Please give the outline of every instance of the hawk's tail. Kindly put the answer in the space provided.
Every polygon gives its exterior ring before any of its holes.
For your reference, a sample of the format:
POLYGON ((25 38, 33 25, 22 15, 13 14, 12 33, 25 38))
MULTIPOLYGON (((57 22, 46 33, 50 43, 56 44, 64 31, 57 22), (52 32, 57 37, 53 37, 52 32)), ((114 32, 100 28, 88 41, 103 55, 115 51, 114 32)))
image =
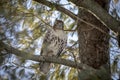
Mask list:
POLYGON ((45 74, 47 74, 50 69, 50 63, 42 62, 40 64, 40 71, 45 74))

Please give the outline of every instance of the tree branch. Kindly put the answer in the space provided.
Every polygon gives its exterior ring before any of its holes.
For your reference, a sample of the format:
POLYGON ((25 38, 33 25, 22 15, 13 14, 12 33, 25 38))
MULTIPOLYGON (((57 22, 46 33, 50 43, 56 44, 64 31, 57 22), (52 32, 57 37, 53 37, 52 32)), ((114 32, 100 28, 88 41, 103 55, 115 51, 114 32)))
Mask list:
MULTIPOLYGON (((98 4, 92 0, 81 0, 81 3, 80 0, 68 0, 70 1, 76 5, 77 6, 81 8, 82 7, 91 11, 92 11, 92 14, 97 15, 94 17, 98 16, 96 17, 99 18, 101 22, 103 22, 105 24, 111 29, 116 32, 120 32, 120 23, 115 19, 106 12, 108 11, 106 11, 98 4)), ((78 15, 76 15, 70 11, 64 8, 57 4, 49 2, 50 1, 42 0, 33 0, 36 1, 42 4, 52 8, 54 7, 59 11, 64 13, 69 16, 75 20, 79 20, 83 22, 84 20, 81 19, 76 16, 78 15)))
POLYGON ((50 2, 45 0, 33 0, 35 1, 42 4, 47 6, 51 8, 53 8, 53 7, 57 9, 57 10, 66 14, 72 18, 72 19, 77 20, 77 15, 76 15, 70 11, 66 9, 55 3, 50 2))
POLYGON ((94 71, 96 70, 86 65, 81 63, 76 63, 73 61, 60 58, 53 56, 45 56, 33 55, 26 52, 24 52, 14 48, 15 47, 12 47, 0 41, 0 45, 2 48, 3 49, 7 51, 9 53, 15 54, 17 56, 21 57, 26 60, 31 60, 39 62, 43 61, 51 63, 54 63, 61 64, 75 68, 81 69, 86 70, 84 69, 89 69, 93 71, 94 71), (77 64, 77 66, 75 65, 77 64))
MULTIPOLYGON (((39 0, 41 1, 38 0, 34 0, 37 1, 42 4, 43 4, 52 8, 55 7, 57 10, 62 12, 66 14, 78 22, 79 21, 80 21, 92 27, 105 34, 109 36, 110 35, 103 30, 95 25, 92 24, 82 19, 70 11, 64 8, 57 4, 49 2, 50 1, 43 0, 45 1, 39 0)), ((111 35, 110 37, 112 37, 111 35)))
POLYGON ((68 0, 70 1, 76 5, 76 6, 85 8, 85 9, 89 10, 95 15, 103 22, 111 29, 115 31, 116 32, 120 32, 120 22, 118 21, 110 15, 109 15, 107 11, 105 10, 98 4, 93 0, 68 0))
POLYGON ((46 56, 32 55, 26 52, 21 51, 14 48, 6 44, 1 41, 0 40, 0 45, 2 50, 5 50, 9 53, 15 54, 15 55, 20 57, 26 60, 31 60, 39 62, 43 61, 51 63, 61 64, 64 65, 75 68, 79 69, 90 75, 95 75, 99 77, 102 77, 101 74, 107 74, 102 72, 104 71, 105 73, 105 69, 101 68, 100 70, 93 69, 93 68, 85 64, 80 63, 69 60, 64 59, 53 56, 49 57, 51 56, 46 56))

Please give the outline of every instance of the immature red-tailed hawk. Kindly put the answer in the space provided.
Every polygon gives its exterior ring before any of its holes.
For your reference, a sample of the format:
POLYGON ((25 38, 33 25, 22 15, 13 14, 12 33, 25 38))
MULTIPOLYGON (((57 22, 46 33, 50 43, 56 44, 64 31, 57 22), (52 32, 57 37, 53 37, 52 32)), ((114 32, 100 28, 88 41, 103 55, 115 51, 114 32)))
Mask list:
MULTIPOLYGON (((52 28, 48 28, 47 32, 44 38, 43 45, 42 46, 41 55, 46 56, 59 56, 63 51, 66 46, 67 42, 67 35, 64 31, 63 29, 64 25, 63 21, 59 20, 56 20, 54 24, 53 29, 52 28)), ((50 67, 50 63, 42 62, 40 64, 40 71, 44 73, 45 74, 49 71, 50 67)))

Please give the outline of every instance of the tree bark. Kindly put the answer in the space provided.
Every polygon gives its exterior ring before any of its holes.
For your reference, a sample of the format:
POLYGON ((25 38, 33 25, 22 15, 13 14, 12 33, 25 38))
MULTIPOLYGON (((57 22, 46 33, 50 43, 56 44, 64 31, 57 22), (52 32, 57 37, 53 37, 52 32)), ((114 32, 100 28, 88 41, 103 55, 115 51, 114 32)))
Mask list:
MULTIPOLYGON (((99 31, 94 28, 92 28, 88 25, 82 22, 79 22, 78 25, 79 27, 78 28, 79 44, 79 58, 81 62, 90 66, 96 69, 101 69, 99 68, 104 67, 107 72, 108 73, 104 73, 102 74, 106 75, 104 79, 103 76, 99 77, 100 80, 110 80, 110 75, 109 54, 109 36, 106 35, 99 31)), ((109 33, 109 30, 95 17, 90 13, 89 14, 86 10, 82 9, 79 9, 79 11, 78 16, 84 20, 93 24, 102 29, 107 33, 109 33)), ((82 78, 80 75, 80 74, 84 72, 85 71, 81 71, 81 73, 79 73, 79 74, 80 80, 82 79, 83 80, 96 80, 98 79, 93 78, 93 74, 92 77, 90 76, 92 75, 88 74, 90 77, 85 78, 87 77, 82 78)))

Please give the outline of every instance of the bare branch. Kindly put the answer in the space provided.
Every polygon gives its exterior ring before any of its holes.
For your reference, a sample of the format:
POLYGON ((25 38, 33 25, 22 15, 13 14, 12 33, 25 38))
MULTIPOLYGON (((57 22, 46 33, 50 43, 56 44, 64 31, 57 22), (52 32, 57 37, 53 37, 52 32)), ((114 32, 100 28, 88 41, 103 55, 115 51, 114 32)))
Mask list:
POLYGON ((79 69, 86 72, 86 70, 88 74, 92 75, 101 76, 101 74, 107 74, 102 72, 102 71, 106 71, 105 70, 101 68, 100 70, 93 69, 93 68, 85 64, 80 63, 69 60, 64 59, 53 56, 49 57, 51 56, 46 56, 32 55, 26 52, 21 51, 14 48, 6 44, 1 41, 0 40, 0 45, 2 49, 4 49, 9 53, 11 53, 12 50, 12 54, 16 54, 15 55, 20 57, 26 60, 31 60, 39 62, 43 61, 51 63, 61 64, 64 65, 75 68, 79 69), (101 72, 103 73, 100 73, 101 72))
POLYGON ((88 25, 89 25, 94 28, 102 32, 103 33, 108 35, 108 33, 107 33, 103 30, 96 26, 80 18, 76 15, 70 11, 64 8, 57 4, 49 2, 50 1, 42 0, 34 0, 49 7, 53 8, 54 7, 59 11, 64 13, 69 16, 73 19, 77 21, 77 22, 80 21, 88 25))
MULTIPOLYGON (((99 18, 100 21, 106 25, 111 29, 116 32, 120 32, 119 26, 120 28, 120 23, 115 19, 106 12, 108 11, 106 11, 99 5, 92 0, 81 0, 81 2, 77 2, 80 0, 68 0, 70 1, 76 5, 77 6, 81 8, 82 7, 91 11, 93 13, 91 14, 97 15, 95 17, 99 18)), ((47 6, 52 8, 53 7, 54 7, 59 11, 64 13, 69 16, 75 20, 80 20, 82 22, 86 23, 91 26, 96 28, 100 31, 104 32, 102 30, 90 23, 87 22, 82 19, 77 17, 77 15, 76 15, 70 11, 64 8, 57 4, 49 2, 50 1, 42 0, 33 0, 36 1, 47 6)))
POLYGON ((44 56, 34 55, 30 55, 29 53, 18 50, 2 42, 0 42, 0 46, 4 49, 9 53, 11 53, 12 50, 12 54, 14 54, 26 60, 31 60, 39 62, 43 61, 51 63, 61 64, 71 67, 83 70, 88 71, 89 74, 91 74, 95 75, 97 72, 98 71, 84 64, 76 62, 69 60, 64 59, 53 56, 49 57, 50 56, 44 56))
POLYGON ((4 49, 9 53, 11 53, 12 50, 12 54, 14 54, 20 57, 21 57, 26 60, 31 60, 39 62, 43 61, 51 63, 54 63, 61 64, 75 68, 82 69, 88 69, 88 68, 92 70, 95 71, 95 69, 91 68, 89 68, 90 67, 86 65, 81 63, 76 63, 73 61, 60 58, 54 56, 48 57, 50 56, 42 56, 36 55, 32 55, 26 52, 21 51, 10 46, 0 41, 0 46, 4 49), (78 64, 78 66, 75 65, 78 64))
POLYGON ((35 1, 42 4, 47 6, 51 8, 53 8, 53 7, 57 9, 57 10, 66 14, 75 20, 77 20, 77 15, 76 15, 70 11, 64 8, 57 4, 44 0, 33 0, 35 1))

